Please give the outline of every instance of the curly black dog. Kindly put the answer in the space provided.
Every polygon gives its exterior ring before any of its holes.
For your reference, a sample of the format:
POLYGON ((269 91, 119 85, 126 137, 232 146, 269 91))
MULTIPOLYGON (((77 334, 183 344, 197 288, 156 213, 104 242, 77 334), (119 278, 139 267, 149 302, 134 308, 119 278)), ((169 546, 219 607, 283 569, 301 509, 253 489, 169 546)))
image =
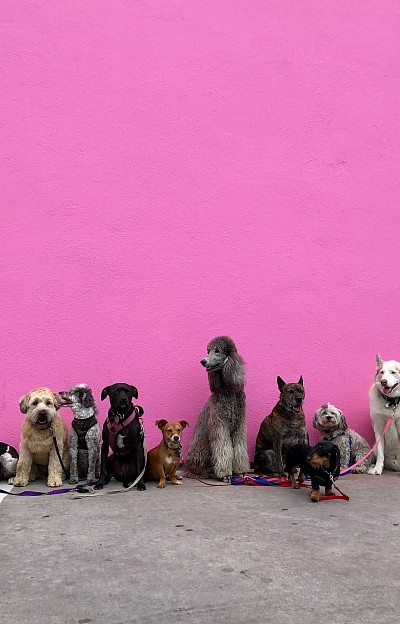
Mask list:
POLYGON ((298 489, 303 482, 306 474, 311 478, 311 483, 312 489, 310 495, 311 502, 318 502, 320 497, 319 489, 321 485, 325 486, 325 492, 326 496, 330 496, 334 495, 332 488, 332 481, 338 478, 340 471, 340 452, 337 446, 331 442, 320 442, 316 446, 312 447, 308 445, 296 444, 289 449, 286 454, 286 463, 285 472, 287 472, 292 483, 292 488, 298 489), (298 467, 300 470, 298 478, 298 482, 296 482, 295 473, 298 467))
MULTIPOLYGON (((138 397, 138 392, 135 386, 123 383, 117 383, 103 388, 100 400, 104 400, 108 395, 110 402, 110 407, 107 418, 103 425, 102 438, 101 461, 100 478, 94 487, 101 490, 113 477, 118 481, 122 481, 125 488, 135 481, 144 470, 145 460, 143 444, 144 434, 140 419, 144 412, 143 407, 133 405, 132 400, 138 397), (112 455, 108 456, 109 446, 113 451, 112 455)), ((139 491, 146 490, 143 474, 136 486, 139 491)))

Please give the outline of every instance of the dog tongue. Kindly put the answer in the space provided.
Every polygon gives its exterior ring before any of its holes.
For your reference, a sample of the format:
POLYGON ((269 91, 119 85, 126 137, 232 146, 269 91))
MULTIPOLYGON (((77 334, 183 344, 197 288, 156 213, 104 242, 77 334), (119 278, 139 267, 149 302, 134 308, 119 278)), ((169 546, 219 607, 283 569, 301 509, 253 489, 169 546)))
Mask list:
POLYGON ((392 389, 391 387, 385 387, 383 390, 383 391, 385 395, 389 395, 391 393, 392 389))

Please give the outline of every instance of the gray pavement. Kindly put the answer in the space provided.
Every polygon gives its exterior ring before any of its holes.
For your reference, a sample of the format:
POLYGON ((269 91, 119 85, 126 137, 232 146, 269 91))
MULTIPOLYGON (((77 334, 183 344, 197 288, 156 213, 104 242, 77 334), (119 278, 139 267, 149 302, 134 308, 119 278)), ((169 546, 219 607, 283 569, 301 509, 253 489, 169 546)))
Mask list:
MULTIPOLYGON (((0 505, 1 579, 1 621, 22 624, 107 624, 238 623, 323 624, 398 624, 400 620, 399 596, 400 524, 400 475, 386 472, 381 476, 353 475, 340 478, 339 486, 351 497, 351 501, 308 502, 307 491, 265 487, 206 487, 195 481, 185 480, 182 486, 158 490, 152 482, 146 492, 132 492, 83 500, 70 500, 69 495, 29 498, 6 497, 0 505)), ((30 489, 46 488, 35 483, 30 489)), ((110 484, 110 490, 119 488, 118 484, 110 484)))

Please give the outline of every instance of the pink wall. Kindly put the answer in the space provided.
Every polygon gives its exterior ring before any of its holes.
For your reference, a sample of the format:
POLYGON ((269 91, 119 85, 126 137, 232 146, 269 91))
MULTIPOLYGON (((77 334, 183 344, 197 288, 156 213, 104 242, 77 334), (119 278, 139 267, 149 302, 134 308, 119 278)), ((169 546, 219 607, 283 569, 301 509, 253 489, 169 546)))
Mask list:
MULTIPOLYGON (((103 386, 121 380, 137 385, 150 445, 160 438, 153 424, 157 418, 188 419, 193 426, 208 392, 207 375, 199 363, 209 339, 223 332, 232 336, 247 364, 248 428, 251 453, 260 421, 277 401, 276 375, 294 381, 303 373, 306 390, 306 411, 309 422, 315 409, 328 400, 345 410, 349 423, 371 440, 367 396, 378 350, 385 359, 400 359, 399 310, 399 104, 400 12, 398 0, 276 1, 195 0, 66 2, 62 1, 3 0, 0 7, 1 161, 1 357, 0 438, 17 444, 22 417, 18 409, 19 396, 40 384, 60 389, 83 380, 92 386, 98 399, 103 386)), ((102 421, 107 407, 101 404, 102 421)))

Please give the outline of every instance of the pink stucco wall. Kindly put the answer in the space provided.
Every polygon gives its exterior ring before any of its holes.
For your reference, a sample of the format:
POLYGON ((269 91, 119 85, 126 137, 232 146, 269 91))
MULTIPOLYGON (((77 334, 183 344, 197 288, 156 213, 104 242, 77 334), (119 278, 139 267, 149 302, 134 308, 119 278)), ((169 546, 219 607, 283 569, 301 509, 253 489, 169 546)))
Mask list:
MULTIPOLYGON (((276 1, 269 0, 69 1, 2 0, 0 8, 1 258, 1 319, 0 438, 18 444, 21 419, 17 399, 28 390, 45 384, 57 390, 83 380, 91 385, 98 399, 102 387, 120 379, 137 385, 150 445, 159 438, 154 420, 187 418, 193 426, 208 392, 207 375, 199 363, 209 339, 224 332, 233 337, 247 364, 248 429, 251 453, 260 421, 277 401, 276 375, 290 381, 305 376, 307 419, 327 399, 345 410, 349 423, 371 440, 367 396, 378 350, 385 359, 400 359, 399 308, 399 116, 400 6, 396 0, 276 1)), ((100 404, 101 421, 106 415, 106 404, 100 404)))

